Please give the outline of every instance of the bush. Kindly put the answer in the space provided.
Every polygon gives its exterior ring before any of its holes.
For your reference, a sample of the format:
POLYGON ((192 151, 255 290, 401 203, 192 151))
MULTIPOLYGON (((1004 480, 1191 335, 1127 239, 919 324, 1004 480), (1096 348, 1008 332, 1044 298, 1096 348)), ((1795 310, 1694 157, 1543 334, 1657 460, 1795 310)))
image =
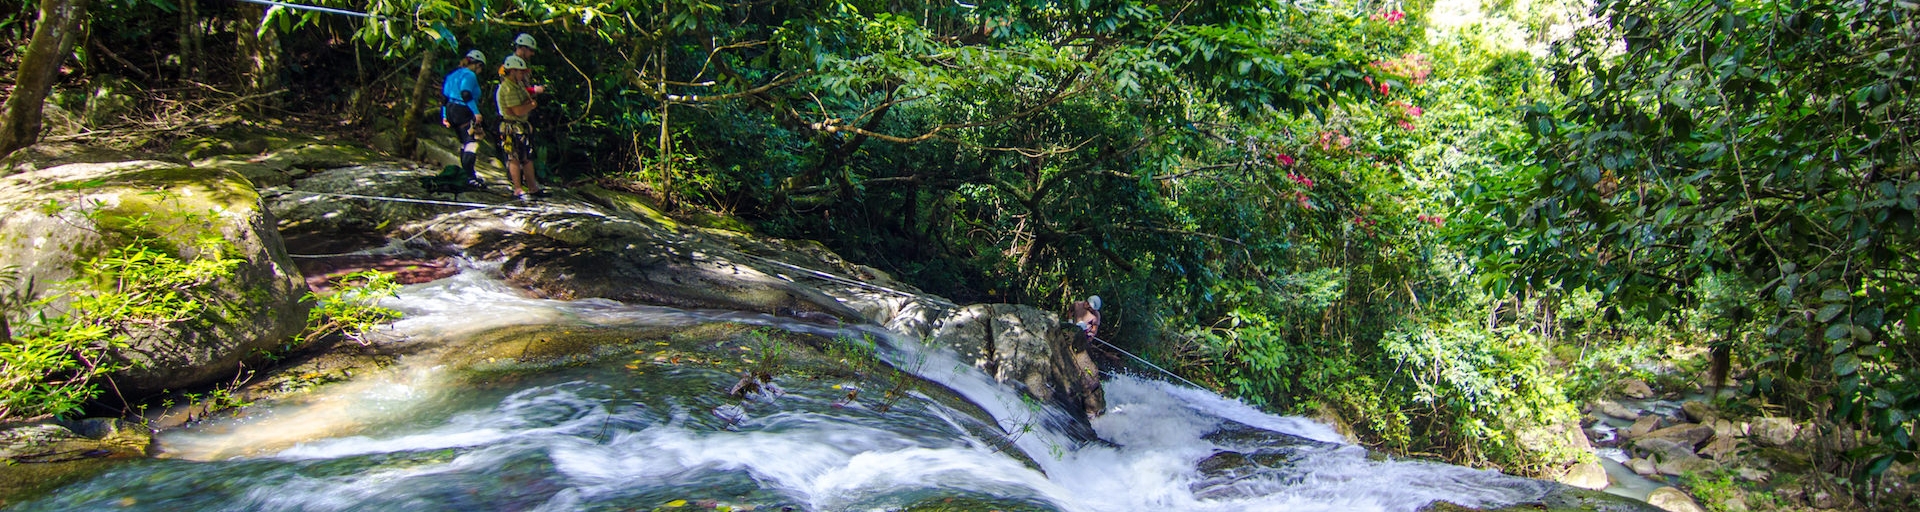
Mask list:
MULTIPOLYGON (((225 257, 227 242, 213 236, 197 241, 194 260, 182 260, 160 250, 155 239, 135 237, 131 243, 82 263, 79 276, 60 285, 66 292, 28 303, 19 300, 32 294, 26 290, 10 290, 4 314, 24 320, 10 343, 0 344, 0 419, 64 415, 77 410, 101 393, 96 380, 124 366, 111 353, 127 346, 129 335, 137 329, 160 329, 199 318, 212 302, 215 282, 232 277, 240 259, 225 257), (71 297, 64 314, 48 315, 54 300, 63 296, 71 297)), ((10 277, 3 284, 5 288, 16 288, 10 277)))
POLYGON ((402 313, 377 305, 382 298, 396 296, 400 286, 393 273, 370 269, 338 276, 330 280, 333 285, 332 291, 321 293, 309 292, 302 300, 317 302, 309 313, 308 326, 301 338, 303 344, 338 333, 363 345, 368 343, 365 336, 380 325, 399 319, 402 313))
POLYGON ((1422 422, 1415 429, 1428 445, 1451 448, 1452 458, 1480 464, 1498 465, 1523 474, 1540 474, 1551 465, 1580 456, 1555 443, 1529 447, 1522 437, 1552 426, 1568 424, 1578 418, 1578 410, 1567 400, 1563 383, 1550 366, 1544 342, 1511 326, 1490 331, 1474 322, 1415 324, 1388 332, 1380 344, 1411 387, 1392 389, 1405 392, 1411 415, 1422 422))

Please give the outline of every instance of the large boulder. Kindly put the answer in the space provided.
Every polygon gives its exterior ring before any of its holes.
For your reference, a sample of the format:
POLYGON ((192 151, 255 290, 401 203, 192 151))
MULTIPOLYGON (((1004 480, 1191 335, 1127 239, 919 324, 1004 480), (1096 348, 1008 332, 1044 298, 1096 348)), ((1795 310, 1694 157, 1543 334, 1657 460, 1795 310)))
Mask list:
POLYGON ((1605 415, 1627 420, 1638 420, 1641 416, 1638 410, 1631 408, 1612 400, 1601 399, 1594 402, 1594 406, 1600 412, 1605 415))
POLYGON ((1696 423, 1709 424, 1713 423, 1718 416, 1717 410, 1708 402, 1696 400, 1690 400, 1682 403, 1682 409, 1686 416, 1696 423))
POLYGON ((1593 490, 1603 490, 1611 484, 1604 467, 1597 462, 1580 462, 1569 466, 1566 470, 1561 472, 1555 476, 1554 480, 1571 486, 1593 490))
POLYGON ((1660 428, 1660 417, 1656 415, 1648 415, 1639 418, 1627 429, 1626 436, 1629 439, 1635 439, 1643 437, 1660 428))
POLYGON ((1608 483, 1602 470, 1596 483, 1592 478, 1591 470, 1600 468, 1592 458, 1593 446, 1577 422, 1565 422, 1538 426, 1527 426, 1519 428, 1515 435, 1517 443, 1543 466, 1543 473, 1557 481, 1584 488, 1597 489, 1605 488, 1608 483))
MULTIPOLYGON (((272 215, 262 206, 260 197, 246 179, 230 170, 188 167, 158 160, 59 165, 0 178, 0 266, 18 266, 22 283, 32 283, 35 296, 54 297, 50 312, 63 311, 70 296, 56 285, 76 276, 81 264, 139 237, 183 259, 196 259, 200 239, 213 236, 226 241, 225 255, 242 259, 231 278, 215 282, 210 305, 198 320, 133 332, 130 346, 116 353, 132 365, 111 375, 121 394, 132 396, 232 379, 245 359, 281 351, 304 326, 309 305, 301 301, 308 288, 286 253, 272 215)), ((75 282, 72 286, 100 286, 75 282)))
POLYGON ((1677 475, 1691 471, 1701 471, 1717 467, 1714 462, 1699 457, 1693 450, 1693 446, 1683 440, 1650 437, 1633 441, 1636 453, 1643 454, 1649 460, 1653 461, 1658 472, 1662 474, 1677 475))
POLYGON ((1105 411, 1105 404, 1096 367, 1087 355, 1084 341, 1076 342, 1077 334, 1062 328, 1064 324, 1056 315, 1030 306, 1009 304, 979 304, 964 307, 952 312, 933 333, 930 340, 933 344, 950 347, 965 361, 981 369, 996 379, 1074 416, 1082 422, 1105 411))
POLYGON ((1656 395, 1651 388, 1645 381, 1638 379, 1628 379, 1620 383, 1618 388, 1621 393, 1629 398, 1638 399, 1646 399, 1651 398, 1656 395))
POLYGON ((1777 417, 1766 417, 1755 419, 1749 430, 1751 440, 1760 446, 1779 447, 1791 443, 1801 428, 1789 418, 1777 417))
POLYGON ((1673 487, 1661 487, 1653 491, 1648 498, 1648 503, 1660 508, 1669 512, 1706 512, 1692 498, 1685 493, 1673 487))
POLYGON ((1654 463, 1646 459, 1636 457, 1627 461, 1624 465, 1637 474, 1643 476, 1652 476, 1658 474, 1658 470, 1654 463))
POLYGON ((1635 439, 1670 439, 1684 443, 1690 446, 1697 446, 1714 436, 1714 430, 1711 426, 1692 423, 1686 423, 1652 431, 1635 439))
POLYGON ((1737 457, 1740 450, 1746 446, 1740 439, 1741 436, 1736 426, 1726 419, 1717 419, 1713 421, 1713 436, 1707 444, 1699 449, 1700 454, 1713 459, 1724 462, 1737 457))

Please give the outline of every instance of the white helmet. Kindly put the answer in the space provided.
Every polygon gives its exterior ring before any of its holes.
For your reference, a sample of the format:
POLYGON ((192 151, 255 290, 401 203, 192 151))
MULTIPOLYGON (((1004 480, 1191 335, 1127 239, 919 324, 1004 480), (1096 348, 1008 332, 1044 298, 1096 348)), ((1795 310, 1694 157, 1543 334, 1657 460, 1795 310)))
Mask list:
POLYGON ((1102 304, 1102 300, 1098 295, 1094 295, 1089 297, 1087 301, 1089 305, 1093 310, 1097 311, 1101 310, 1102 304))
POLYGON ((517 55, 510 55, 505 58, 503 65, 503 68, 507 70, 519 70, 530 69, 526 61, 517 55))
POLYGON ((537 45, 535 39, 530 34, 520 33, 514 40, 514 45, 519 46, 523 46, 537 49, 537 45))
POLYGON ((486 60, 484 53, 477 49, 473 49, 466 53, 464 57, 473 61, 482 63, 486 60))

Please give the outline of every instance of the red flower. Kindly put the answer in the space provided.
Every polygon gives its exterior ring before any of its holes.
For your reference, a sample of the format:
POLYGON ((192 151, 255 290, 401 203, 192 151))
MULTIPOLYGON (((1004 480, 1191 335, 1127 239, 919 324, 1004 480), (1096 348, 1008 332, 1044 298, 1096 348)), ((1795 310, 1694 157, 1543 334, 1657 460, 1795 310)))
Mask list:
POLYGON ((1285 154, 1276 154, 1274 158, 1277 165, 1292 167, 1297 161, 1292 157, 1285 154))

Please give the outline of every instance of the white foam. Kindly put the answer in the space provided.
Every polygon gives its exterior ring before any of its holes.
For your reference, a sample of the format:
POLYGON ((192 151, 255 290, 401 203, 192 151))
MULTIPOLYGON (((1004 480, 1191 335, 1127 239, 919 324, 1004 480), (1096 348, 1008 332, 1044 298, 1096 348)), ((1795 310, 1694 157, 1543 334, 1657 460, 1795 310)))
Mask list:
MULTIPOLYGON (((486 471, 530 456, 550 460, 560 490, 539 507, 566 511, 643 486, 732 472, 817 511, 860 507, 860 499, 914 489, 954 490, 1046 502, 1073 511, 1180 510, 1351 510, 1410 511, 1439 499, 1470 506, 1497 506, 1539 497, 1544 485, 1491 472, 1426 462, 1369 460, 1365 449, 1346 444, 1332 428, 1303 418, 1273 415, 1202 390, 1122 375, 1104 382, 1109 412, 1092 422, 1096 432, 1110 444, 1075 445, 1066 434, 1044 428, 1065 413, 1031 403, 946 351, 883 332, 865 331, 882 340, 881 358, 952 390, 987 412, 1040 471, 993 447, 1001 443, 967 435, 957 412, 920 396, 929 406, 911 409, 931 410, 927 428, 890 430, 886 422, 855 415, 832 415, 781 405, 793 399, 818 406, 819 397, 790 397, 755 405, 732 430, 714 429, 706 407, 667 403, 666 417, 614 402, 606 385, 582 382, 530 387, 485 406, 419 425, 411 416, 420 402, 445 401, 458 392, 437 368, 412 368, 361 384, 328 387, 349 395, 315 400, 335 405, 302 415, 291 408, 198 434, 165 438, 169 444, 185 439, 245 436, 249 430, 307 422, 345 421, 352 427, 320 428, 264 457, 292 462, 451 449, 457 457, 333 478, 291 477, 248 492, 247 502, 267 508, 342 510, 434 481, 435 475, 486 471), (1311 440, 1295 448, 1288 465, 1229 484, 1234 497, 1199 500, 1192 489, 1204 480, 1195 464, 1224 448, 1204 439, 1229 421, 1311 440), (384 411, 336 420, 326 414, 364 408, 384 411)), ((431 284, 406 287, 393 304, 411 315, 394 329, 413 336, 456 336, 489 326, 559 321, 629 325, 650 322, 683 323, 718 319, 817 330, 826 335, 849 333, 752 313, 683 311, 596 301, 567 302, 526 298, 484 272, 469 272, 431 284)))

